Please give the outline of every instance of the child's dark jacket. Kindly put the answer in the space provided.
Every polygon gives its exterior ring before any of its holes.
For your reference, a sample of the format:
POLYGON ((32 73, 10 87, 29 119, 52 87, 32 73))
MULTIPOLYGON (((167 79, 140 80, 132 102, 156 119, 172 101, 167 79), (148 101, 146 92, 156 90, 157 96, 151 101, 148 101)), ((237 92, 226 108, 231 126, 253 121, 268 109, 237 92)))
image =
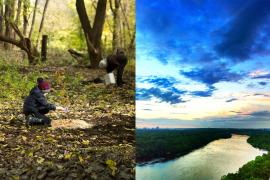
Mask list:
POLYGON ((34 113, 35 114, 39 112, 39 111, 48 110, 54 110, 56 109, 55 105, 51 104, 47 102, 46 98, 40 89, 36 86, 30 92, 29 96, 27 96, 24 102, 23 109, 24 114, 34 113))

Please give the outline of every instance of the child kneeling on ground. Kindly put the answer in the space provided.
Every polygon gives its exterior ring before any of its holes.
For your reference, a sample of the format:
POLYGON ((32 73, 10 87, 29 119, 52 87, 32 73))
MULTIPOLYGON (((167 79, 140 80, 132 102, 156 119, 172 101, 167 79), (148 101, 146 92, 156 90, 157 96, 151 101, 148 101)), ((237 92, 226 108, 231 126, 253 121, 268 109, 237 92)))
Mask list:
POLYGON ((37 81, 37 86, 34 87, 30 92, 29 96, 27 96, 24 102, 23 109, 23 113, 25 114, 26 118, 26 125, 44 125, 51 126, 51 119, 44 114, 46 114, 51 110, 55 111, 57 107, 53 104, 48 103, 45 94, 50 92, 50 84, 47 82, 42 79, 44 78, 38 78, 37 81))

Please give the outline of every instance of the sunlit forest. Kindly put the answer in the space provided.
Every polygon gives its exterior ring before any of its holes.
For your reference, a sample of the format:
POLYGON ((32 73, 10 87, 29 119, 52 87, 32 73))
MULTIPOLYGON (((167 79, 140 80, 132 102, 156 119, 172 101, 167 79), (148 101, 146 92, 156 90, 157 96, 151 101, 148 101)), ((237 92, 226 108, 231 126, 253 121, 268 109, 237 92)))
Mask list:
POLYGON ((134 98, 135 78, 135 0, 0 0, 0 121, 0 179, 134 179, 135 154, 134 150, 135 106, 134 98), (25 108, 27 99, 36 98, 32 95, 33 91, 47 100, 46 107, 50 107, 49 113, 41 115, 51 122, 40 125, 34 125, 41 119, 33 114, 27 115, 25 108), (107 59, 107 69, 100 66, 101 59, 107 59), (106 80, 106 76, 111 78, 115 75, 116 83, 112 79, 106 80), (124 62, 118 60, 121 55, 124 62))

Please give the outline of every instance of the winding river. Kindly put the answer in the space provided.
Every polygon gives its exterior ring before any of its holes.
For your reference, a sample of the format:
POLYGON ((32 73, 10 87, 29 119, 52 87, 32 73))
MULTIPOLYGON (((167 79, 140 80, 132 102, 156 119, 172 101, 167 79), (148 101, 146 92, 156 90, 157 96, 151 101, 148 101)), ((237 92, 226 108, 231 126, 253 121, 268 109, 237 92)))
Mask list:
POLYGON ((234 135, 228 139, 222 139, 214 141, 203 147, 192 152, 188 154, 171 161, 164 162, 141 166, 136 166, 136 179, 141 180, 218 180, 224 175, 231 173, 237 172, 239 168, 248 162, 255 159, 255 157, 263 154, 268 152, 253 147, 247 142, 248 136, 238 135, 234 135))

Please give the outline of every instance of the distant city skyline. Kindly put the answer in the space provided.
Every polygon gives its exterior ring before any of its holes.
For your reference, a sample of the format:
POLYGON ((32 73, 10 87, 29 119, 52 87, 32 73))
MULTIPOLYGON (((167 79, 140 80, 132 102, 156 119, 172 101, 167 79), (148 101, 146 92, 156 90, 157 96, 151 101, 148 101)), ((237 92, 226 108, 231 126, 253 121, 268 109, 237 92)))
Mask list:
POLYGON ((174 128, 210 127, 255 128, 270 128, 270 17, 270 1, 242 0, 224 0, 215 2, 208 0, 201 1, 195 0, 159 0, 146 2, 142 0, 136 0, 136 7, 136 81, 136 113, 137 119, 136 126, 140 128, 147 127, 174 128))

